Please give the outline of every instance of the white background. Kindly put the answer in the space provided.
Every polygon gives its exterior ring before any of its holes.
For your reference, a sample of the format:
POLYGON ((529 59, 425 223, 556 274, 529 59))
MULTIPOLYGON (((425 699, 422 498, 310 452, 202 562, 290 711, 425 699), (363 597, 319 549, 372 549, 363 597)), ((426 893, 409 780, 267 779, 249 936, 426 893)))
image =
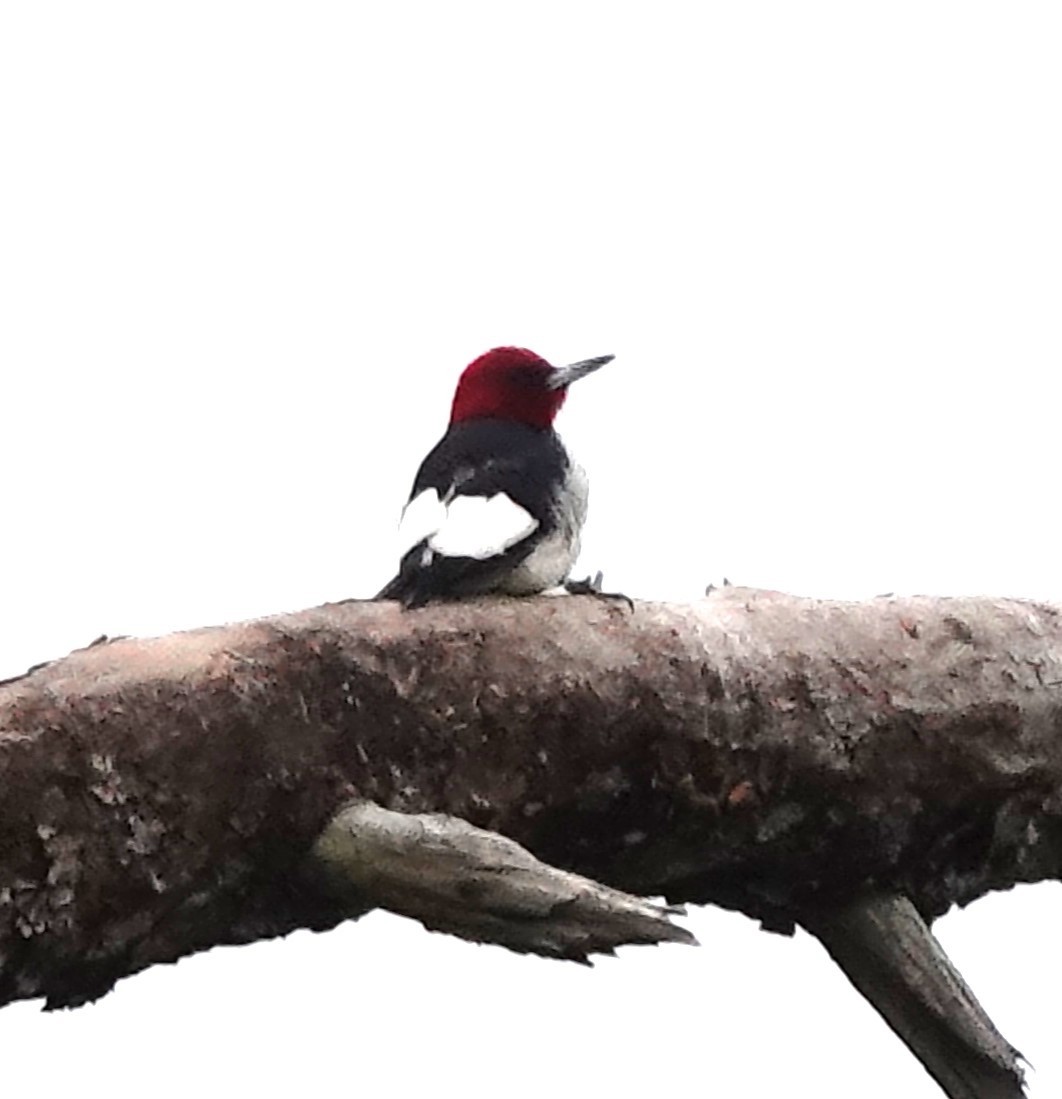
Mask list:
MULTIPOLYGON (((1056 3, 485 3, 7 2, 0 7, 0 676, 81 645, 100 633, 158 633, 372 594, 392 571, 392 528, 419 458, 441 433, 459 368, 492 344, 521 343, 558 362, 612 351, 617 361, 575 389, 559 425, 592 477, 582 572, 604 568, 608 585, 643 597, 696 598, 711 579, 845 598, 896 592, 1009 594, 1062 600, 1058 546, 1060 309, 1062 298, 1062 14, 1056 3)), ((380 915, 330 934, 212 952, 123 982, 101 1005, 48 1017, 20 1004, 0 1013, 4 1085, 43 1096, 370 1094, 464 1096, 556 1094, 937 1097, 935 1086, 808 938, 766 936, 741 917, 706 909, 689 920, 703 947, 629 950, 589 971, 457 943, 380 915)), ((1037 1065, 1031 1096, 1062 1094, 1057 998, 1062 888, 1052 883, 986 899, 938 924, 939 934, 1004 1032, 1037 1065)))

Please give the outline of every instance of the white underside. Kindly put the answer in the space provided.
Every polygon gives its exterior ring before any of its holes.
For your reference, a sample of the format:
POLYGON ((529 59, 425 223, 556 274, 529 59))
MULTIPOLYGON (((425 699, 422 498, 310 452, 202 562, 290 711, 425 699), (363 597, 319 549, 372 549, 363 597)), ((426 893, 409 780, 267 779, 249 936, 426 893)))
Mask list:
POLYGON ((566 540, 558 531, 542 541, 523 562, 504 576, 498 584, 498 590, 509 594, 522 595, 532 594, 560 585, 567 577, 578 554, 578 538, 574 543, 566 540))
POLYGON ((560 585, 567 579, 580 551, 580 534, 587 513, 588 483, 584 470, 573 463, 570 467, 568 479, 559 497, 556 529, 536 547, 529 556, 500 582, 499 589, 509 594, 533 594, 560 585))

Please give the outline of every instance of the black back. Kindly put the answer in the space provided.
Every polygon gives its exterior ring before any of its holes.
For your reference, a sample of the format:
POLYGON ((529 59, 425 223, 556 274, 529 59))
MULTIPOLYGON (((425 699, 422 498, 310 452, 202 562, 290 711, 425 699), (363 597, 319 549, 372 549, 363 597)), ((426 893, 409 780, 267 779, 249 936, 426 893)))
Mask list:
POLYGON ((398 599, 411 608, 438 599, 455 598, 490 590, 498 577, 519 564, 531 551, 540 536, 553 530, 556 524, 552 494, 567 474, 568 456, 558 436, 550 429, 545 431, 507 420, 481 419, 453 425, 421 463, 409 499, 428 489, 436 490, 442 499, 449 495, 494 495, 502 491, 540 521, 535 533, 489 560, 435 555, 427 568, 421 564, 424 541, 411 548, 402 559, 398 576, 376 597, 398 599))

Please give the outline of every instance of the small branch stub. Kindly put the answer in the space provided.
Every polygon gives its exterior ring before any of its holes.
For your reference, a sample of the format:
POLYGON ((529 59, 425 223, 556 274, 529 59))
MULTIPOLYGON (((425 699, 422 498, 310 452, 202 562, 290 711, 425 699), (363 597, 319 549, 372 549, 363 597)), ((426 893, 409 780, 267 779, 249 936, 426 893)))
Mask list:
POLYGON ((471 941, 500 944, 515 951, 586 962, 591 953, 610 953, 624 944, 695 943, 693 936, 670 920, 675 911, 543 863, 516 842, 447 814, 405 814, 362 800, 342 809, 323 830, 312 850, 316 861, 338 892, 349 897, 358 911, 371 904, 420 920, 429 929, 448 932, 471 941))

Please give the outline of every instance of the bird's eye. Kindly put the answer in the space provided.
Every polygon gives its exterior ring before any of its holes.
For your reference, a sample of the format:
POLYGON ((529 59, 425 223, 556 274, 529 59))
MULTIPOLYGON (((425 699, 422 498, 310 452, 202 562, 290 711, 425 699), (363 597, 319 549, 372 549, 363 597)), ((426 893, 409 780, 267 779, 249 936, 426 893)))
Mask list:
POLYGON ((543 388, 547 376, 547 372, 535 366, 528 365, 516 368, 515 377, 518 384, 531 388, 543 388))

